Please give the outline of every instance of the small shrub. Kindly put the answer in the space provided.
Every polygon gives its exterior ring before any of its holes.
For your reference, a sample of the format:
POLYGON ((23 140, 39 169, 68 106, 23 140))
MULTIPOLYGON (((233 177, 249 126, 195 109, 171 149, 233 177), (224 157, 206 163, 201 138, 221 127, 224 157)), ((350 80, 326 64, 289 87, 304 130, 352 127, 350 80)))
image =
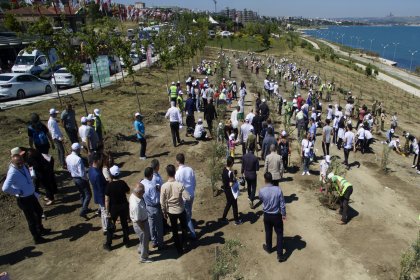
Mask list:
POLYGON ((390 149, 387 144, 384 144, 382 152, 381 164, 381 168, 386 174, 389 170, 388 166, 389 162, 389 157, 390 149))
POLYGON ((404 280, 419 279, 415 278, 417 272, 417 277, 418 277, 420 268, 420 231, 419 231, 417 239, 407 251, 403 253, 402 257, 401 258, 401 269, 399 277, 400 280, 404 280))
POLYGON ((219 250, 216 249, 216 261, 212 267, 211 272, 213 280, 218 280, 230 274, 234 274, 238 268, 238 264, 239 250, 242 245, 238 240, 227 240, 223 247, 219 250))
POLYGON ((320 61, 320 57, 317 53, 315 56, 315 61, 318 62, 320 61))

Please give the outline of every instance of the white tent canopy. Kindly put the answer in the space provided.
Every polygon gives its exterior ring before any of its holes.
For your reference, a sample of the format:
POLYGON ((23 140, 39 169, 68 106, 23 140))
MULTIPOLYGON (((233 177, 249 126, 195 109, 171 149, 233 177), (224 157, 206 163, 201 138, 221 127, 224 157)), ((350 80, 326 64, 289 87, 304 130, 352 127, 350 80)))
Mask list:
POLYGON ((218 22, 214 20, 210 15, 209 18, 209 22, 212 24, 218 25, 218 22))

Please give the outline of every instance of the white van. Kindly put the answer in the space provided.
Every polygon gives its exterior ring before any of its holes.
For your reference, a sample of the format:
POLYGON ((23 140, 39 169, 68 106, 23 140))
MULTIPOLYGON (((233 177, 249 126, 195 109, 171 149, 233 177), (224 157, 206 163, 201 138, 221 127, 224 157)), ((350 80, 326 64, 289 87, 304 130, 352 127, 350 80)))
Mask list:
MULTIPOLYGON (((12 68, 12 73, 29 73, 36 76, 41 76, 44 78, 50 78, 52 74, 51 67, 48 62, 47 57, 40 51, 35 49, 31 51, 27 50, 21 50, 18 55, 15 62, 14 66, 12 68)), ((53 65, 57 62, 58 58, 55 49, 51 49, 48 56, 51 64, 53 65)))

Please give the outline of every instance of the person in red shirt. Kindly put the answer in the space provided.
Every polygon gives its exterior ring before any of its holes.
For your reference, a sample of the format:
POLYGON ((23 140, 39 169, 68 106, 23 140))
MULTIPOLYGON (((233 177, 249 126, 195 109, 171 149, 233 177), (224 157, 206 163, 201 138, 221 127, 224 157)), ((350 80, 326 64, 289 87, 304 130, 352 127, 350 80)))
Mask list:
POLYGON ((299 110, 301 110, 301 107, 304 102, 303 97, 302 99, 301 94, 298 94, 297 101, 297 105, 299 110))
POLYGON ((359 113, 357 125, 356 127, 359 127, 359 123, 360 124, 362 123, 363 125, 364 118, 366 114, 367 108, 364 104, 362 107, 362 108, 359 109, 359 113))

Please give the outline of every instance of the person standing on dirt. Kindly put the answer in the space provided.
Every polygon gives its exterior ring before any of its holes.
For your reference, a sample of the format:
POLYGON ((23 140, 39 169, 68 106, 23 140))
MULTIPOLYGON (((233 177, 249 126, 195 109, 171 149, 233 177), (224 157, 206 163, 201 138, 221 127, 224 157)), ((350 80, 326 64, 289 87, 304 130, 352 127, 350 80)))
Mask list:
POLYGON ((95 110, 94 108, 94 125, 93 125, 98 136, 99 144, 101 146, 103 146, 103 135, 107 134, 106 133, 104 127, 103 122, 101 118, 101 110, 96 108, 95 110))
POLYGON ((152 167, 147 167, 144 171, 144 179, 140 182, 144 187, 145 192, 143 197, 145 202, 148 215, 148 221, 149 225, 152 244, 153 248, 159 248, 159 250, 163 249, 163 219, 161 210, 160 199, 160 189, 153 180, 153 174, 154 172, 152 167))
POLYGON ((86 131, 85 130, 86 137, 86 141, 87 149, 89 157, 89 164, 91 161, 91 156, 92 156, 94 152, 98 151, 99 143, 99 138, 93 126, 94 126, 94 118, 92 114, 91 114, 86 118, 87 122, 86 131))
POLYGON ((262 99, 262 102, 259 107, 259 111, 262 119, 262 121, 266 121, 269 117, 270 111, 268 106, 266 102, 266 99, 262 99))
POLYGON ((6 178, 2 187, 2 191, 6 193, 17 197, 17 202, 18 206, 23 212, 27 222, 29 229, 36 245, 50 241, 42 237, 42 236, 49 233, 51 229, 45 229, 42 223, 42 218, 43 210, 35 194, 35 188, 32 181, 30 172, 24 163, 23 156, 25 152, 18 147, 11 149, 11 163, 10 163, 6 178))
POLYGON ((130 218, 133 224, 133 228, 139 239, 138 252, 140 256, 140 263, 150 263, 153 261, 149 260, 149 251, 150 231, 148 223, 148 215, 144 199, 145 187, 141 183, 137 183, 137 184, 129 198, 129 210, 130 218))
POLYGON ((344 225, 348 223, 349 219, 348 214, 348 210, 349 206, 348 206, 351 194, 353 193, 353 187, 351 183, 346 180, 342 177, 337 175, 335 175, 331 172, 327 176, 331 183, 338 193, 340 199, 340 203, 339 214, 343 216, 342 217, 340 222, 337 222, 341 225, 344 225))
POLYGON ((281 134, 281 136, 278 143, 278 148, 277 152, 281 157, 283 162, 283 166, 284 172, 287 172, 288 168, 288 165, 289 157, 291 153, 290 146, 286 131, 282 131, 281 134))
POLYGON ((242 146, 242 154, 245 155, 246 153, 246 145, 248 137, 249 134, 252 133, 251 130, 253 128, 251 124, 249 123, 249 119, 245 119, 245 123, 240 127, 240 142, 242 146))
POLYGON ((261 157, 264 161, 265 159, 265 157, 270 153, 270 149, 271 145, 275 145, 273 146, 277 147, 277 141, 274 136, 274 131, 272 127, 268 127, 267 130, 267 132, 264 138, 262 145, 261 153, 261 157))
POLYGON ((266 156, 264 167, 265 172, 268 172, 272 174, 273 179, 272 183, 275 187, 279 185, 279 181, 283 178, 283 170, 284 172, 282 157, 278 154, 277 153, 277 149, 276 145, 271 144, 270 149, 271 153, 270 154, 266 156))
POLYGON ((57 115, 57 114, 60 113, 53 108, 49 110, 50 117, 48 121, 48 128, 55 145, 57 148, 58 157, 61 165, 62 169, 66 169, 65 156, 65 152, 63 142, 63 135, 59 127, 58 123, 56 119, 57 115))
POLYGON ((272 251, 272 237, 273 227, 277 237, 277 258, 279 262, 284 262, 286 258, 283 253, 283 223, 286 219, 286 207, 284 198, 282 190, 279 186, 274 186, 272 183, 272 174, 268 172, 264 174, 265 184, 266 184, 259 192, 259 198, 263 204, 264 219, 265 237, 265 244, 263 244, 263 248, 269 255, 272 251))
POLYGON ((49 154, 50 142, 52 148, 55 149, 54 143, 47 127, 41 122, 38 114, 32 112, 31 117, 30 125, 28 127, 29 147, 34 148, 43 154, 49 154))
POLYGON ((238 210, 237 199, 233 196, 232 189, 236 181, 235 175, 232 169, 234 162, 234 158, 228 155, 227 159, 227 163, 225 167, 222 172, 222 176, 223 190, 225 194, 226 198, 226 205, 224 209, 223 214, 221 221, 228 222, 227 215, 232 206, 233 211, 234 221, 235 225, 239 225, 243 223, 239 218, 238 214, 238 210))
POLYGON ((185 200, 185 209, 187 216, 187 222, 190 235, 191 239, 196 239, 196 235, 194 227, 192 220, 192 211, 195 194, 196 182, 195 173, 191 167, 185 165, 185 157, 183 153, 176 154, 176 161, 178 168, 176 172, 175 177, 176 181, 181 183, 185 188, 185 190, 190 194, 190 199, 185 200))
POLYGON ((72 106, 73 105, 69 103, 68 105, 67 103, 67 107, 61 114, 61 122, 64 128, 69 139, 71 144, 79 142, 78 141, 77 124, 75 116, 75 112, 72 106))
POLYGON ((145 131, 145 127, 143 121, 143 117, 138 111, 135 115, 134 128, 136 132, 136 136, 138 141, 139 141, 141 146, 140 149, 140 160, 146 160, 146 151, 147 145, 145 131))
POLYGON ((355 136, 353 132, 352 131, 352 125, 350 124, 348 124, 346 133, 344 135, 344 160, 343 165, 344 163, 347 167, 348 170, 350 168, 348 160, 350 151, 352 151, 354 148, 354 140, 355 136))
POLYGON ((81 144, 83 148, 87 149, 87 143, 86 139, 87 137, 86 133, 87 125, 87 119, 84 115, 82 118, 81 116, 81 124, 79 128, 78 129, 79 135, 81 139, 81 144))
POLYGON ((79 215, 87 220, 88 205, 91 199, 91 195, 92 195, 84 165, 81 156, 80 158, 80 153, 81 147, 79 143, 73 143, 71 147, 72 153, 66 157, 67 168, 71 175, 75 184, 79 191, 82 205, 82 208, 79 215))
POLYGON ((185 210, 184 201, 188 201, 190 198, 189 192, 185 188, 183 184, 175 180, 175 175, 176 171, 174 165, 167 165, 166 170, 168 177, 168 181, 161 186, 160 202, 164 218, 170 220, 173 237, 173 240, 179 256, 183 255, 185 246, 184 245, 187 241, 187 215, 185 210), (181 226, 182 240, 180 240, 178 233, 178 219, 181 226))
POLYGON ((119 218, 122 227, 123 235, 123 242, 126 248, 128 247, 129 237, 128 219, 129 215, 129 206, 126 194, 129 194, 130 190, 129 186, 127 185, 125 181, 119 179, 120 174, 120 170, 118 166, 115 165, 110 168, 111 178, 111 182, 108 183, 105 190, 105 204, 108 217, 108 226, 106 238, 106 242, 103 246, 105 250, 110 251, 112 242, 113 235, 115 231, 115 224, 118 218, 119 218))
POLYGON ((242 158, 241 173, 245 179, 247 184, 248 198, 251 210, 252 209, 254 208, 254 203, 257 184, 257 172, 259 169, 259 163, 258 159, 254 154, 255 146, 252 142, 249 147, 248 153, 243 156, 242 158))
POLYGON ((165 118, 169 119, 170 123, 171 135, 172 133, 173 146, 176 147, 178 141, 178 145, 179 144, 183 143, 183 140, 180 139, 179 133, 180 125, 182 125, 182 119, 181 114, 179 110, 175 105, 176 103, 172 101, 171 102, 171 108, 169 108, 165 116, 165 118))
POLYGON ((99 153, 95 153, 93 157, 92 167, 89 167, 88 174, 89 180, 92 186, 94 197, 94 203, 98 204, 99 208, 97 213, 100 215, 103 232, 106 233, 107 229, 107 217, 105 209, 105 191, 107 182, 102 172, 102 155, 99 153))
POLYGON ((322 137, 322 147, 324 155, 325 156, 330 154, 329 147, 330 149, 331 138, 332 132, 333 134, 333 129, 330 125, 331 120, 327 118, 326 120, 326 124, 323 128, 322 137))
POLYGON ((213 100, 211 99, 210 99, 207 105, 204 109, 204 117, 206 120, 208 127, 209 133, 210 135, 208 136, 212 137, 212 128, 213 120, 217 119, 217 113, 215 108, 213 104, 213 100))
POLYGON ((189 92, 188 97, 185 103, 186 121, 186 127, 187 125, 186 133, 186 137, 194 131, 195 123, 194 113, 195 109, 195 103, 192 97, 192 94, 190 93, 189 92))

